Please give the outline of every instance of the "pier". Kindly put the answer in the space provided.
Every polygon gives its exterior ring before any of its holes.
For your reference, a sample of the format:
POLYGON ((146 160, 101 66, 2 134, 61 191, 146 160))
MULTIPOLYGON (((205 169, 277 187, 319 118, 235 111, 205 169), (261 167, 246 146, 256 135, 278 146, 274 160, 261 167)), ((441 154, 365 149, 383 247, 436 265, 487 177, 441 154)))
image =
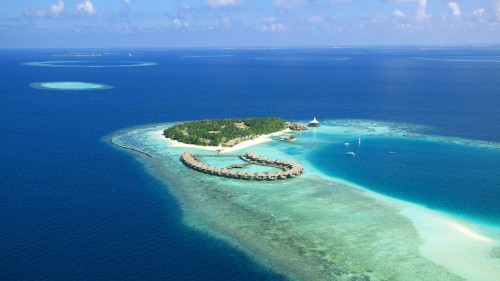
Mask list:
POLYGON ((264 173, 263 171, 256 174, 252 172, 247 172, 241 171, 237 172, 230 167, 226 168, 215 167, 202 162, 199 158, 189 152, 184 152, 181 156, 181 161, 188 167, 197 171, 213 175, 229 178, 246 180, 269 181, 293 178, 303 173, 304 170, 302 166, 297 163, 285 161, 277 159, 277 160, 260 156, 252 152, 249 152, 243 155, 237 156, 248 164, 252 164, 279 168, 281 171, 276 173, 272 172, 264 173))

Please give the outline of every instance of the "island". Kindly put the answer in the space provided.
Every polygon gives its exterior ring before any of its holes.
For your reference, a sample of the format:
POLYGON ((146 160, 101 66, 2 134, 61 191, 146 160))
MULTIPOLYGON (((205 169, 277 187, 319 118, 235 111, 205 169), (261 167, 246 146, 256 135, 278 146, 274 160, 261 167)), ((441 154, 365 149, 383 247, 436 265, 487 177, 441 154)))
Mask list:
POLYGON ((287 129, 287 122, 280 118, 276 117, 253 117, 241 119, 220 119, 191 121, 175 125, 169 128, 165 129, 163 133, 165 137, 182 143, 203 146, 213 146, 232 147, 244 141, 254 139, 260 136, 279 132, 287 129))
MULTIPOLYGON (((203 149, 209 147, 209 150, 217 150, 219 158, 226 147, 233 148, 231 151, 238 145, 237 149, 270 140, 270 135, 279 134, 290 131, 290 127, 301 127, 296 124, 289 122, 277 117, 253 117, 241 119, 222 119, 193 121, 177 124, 164 130, 163 134, 167 139, 181 143, 181 146, 203 149)), ((217 167, 203 162, 198 156, 186 151, 182 155, 180 159, 187 167, 200 172, 208 174, 236 179, 255 180, 271 180, 292 178, 301 174, 304 169, 299 164, 278 159, 273 159, 259 156, 252 152, 249 152, 244 155, 225 155, 225 157, 237 157, 245 163, 234 163, 226 167, 217 167), (257 165, 278 168, 279 172, 272 171, 255 173, 249 170, 241 170, 248 165, 257 165)), ((291 135, 280 139, 289 141, 296 140, 295 136, 291 135)))

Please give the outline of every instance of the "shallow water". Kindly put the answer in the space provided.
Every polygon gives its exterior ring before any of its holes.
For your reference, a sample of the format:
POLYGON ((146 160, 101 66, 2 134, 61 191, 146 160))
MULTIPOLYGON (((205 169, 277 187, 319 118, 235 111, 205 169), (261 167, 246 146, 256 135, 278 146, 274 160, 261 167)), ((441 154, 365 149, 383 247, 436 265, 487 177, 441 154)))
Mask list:
MULTIPOLYGON (((425 237, 422 225, 415 224, 416 218, 428 217, 440 231, 434 231, 435 236, 446 232, 450 239, 463 239, 476 247, 478 254, 487 254, 499 246, 500 232, 496 227, 482 226, 478 223, 433 213, 421 207, 401 201, 390 199, 360 188, 319 168, 320 164, 331 165, 330 155, 320 149, 329 150, 331 145, 340 144, 340 157, 347 157, 342 154, 344 138, 351 139, 353 135, 337 134, 348 129, 327 125, 320 128, 307 130, 296 143, 271 142, 252 147, 251 150, 266 157, 291 159, 304 165, 307 172, 296 179, 272 182, 258 182, 235 180, 206 175, 183 166, 178 158, 184 149, 178 148, 167 148, 165 140, 154 132, 160 130, 161 126, 114 137, 114 141, 124 146, 144 151, 154 157, 136 156, 151 167, 150 172, 167 183, 171 191, 181 203, 186 223, 211 235, 220 238, 247 253, 257 262, 270 269, 291 278, 306 280, 361 278, 372 280, 413 280, 418 277, 422 280, 460 280, 465 277, 471 280, 494 280, 495 274, 500 273, 500 259, 492 258, 474 270, 464 274, 447 263, 447 251, 460 245, 446 246, 441 257, 433 261, 434 253, 422 252, 423 245, 431 244, 432 238, 425 237), (464 229, 487 236, 489 242, 479 241, 445 227, 449 224, 465 225, 464 229), (415 216, 403 216, 400 211, 416 209, 415 216), (311 149, 315 154, 316 159, 311 159, 311 149)), ((350 121, 352 126, 349 130, 363 136, 362 144, 370 151, 369 139, 381 138, 379 134, 390 135, 402 142, 419 142, 403 128, 376 122, 350 121)), ((464 251, 453 252, 453 256, 472 255, 475 251, 464 251)), ((461 266, 466 266, 472 261, 464 258, 461 266)), ((442 138, 437 147, 447 145, 442 138)), ((355 158, 345 158, 351 161, 363 156, 362 152, 355 158)), ((494 153, 499 152, 490 148, 483 148, 494 153)), ((415 166, 415 170, 427 168, 415 166)), ((372 157, 370 161, 381 161, 372 157)))
POLYGON ((55 90, 94 90, 107 89, 111 88, 110 86, 102 84, 91 83, 81 82, 71 82, 65 81, 67 82, 47 82, 35 83, 31 83, 31 87, 38 89, 55 90))

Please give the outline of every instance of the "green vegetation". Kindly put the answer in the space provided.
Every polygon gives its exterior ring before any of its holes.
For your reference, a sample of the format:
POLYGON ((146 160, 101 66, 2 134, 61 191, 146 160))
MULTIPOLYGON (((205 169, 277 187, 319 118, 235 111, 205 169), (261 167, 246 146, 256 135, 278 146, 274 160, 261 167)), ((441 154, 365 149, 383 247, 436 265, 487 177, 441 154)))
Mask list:
POLYGON ((204 120, 194 121, 178 124, 164 130, 165 137, 185 143, 190 144, 208 146, 216 146, 220 145, 228 147, 233 146, 242 141, 251 139, 257 136, 272 133, 286 129, 285 121, 280 118, 272 117, 263 117, 259 118, 254 117, 242 119, 226 119, 204 120))

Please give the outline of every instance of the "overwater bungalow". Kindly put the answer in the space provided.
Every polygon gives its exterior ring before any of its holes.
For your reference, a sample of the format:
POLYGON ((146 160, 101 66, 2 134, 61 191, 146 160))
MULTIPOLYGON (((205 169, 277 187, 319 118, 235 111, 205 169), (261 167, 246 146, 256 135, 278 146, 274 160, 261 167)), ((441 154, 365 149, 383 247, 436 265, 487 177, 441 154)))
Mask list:
POLYGON ((252 180, 255 178, 255 174, 253 172, 249 172, 245 174, 245 179, 252 180))
POLYGON ((237 178, 237 172, 233 170, 231 170, 228 172, 228 176, 232 178, 237 178))
POLYGON ((277 179, 283 179, 287 177, 285 172, 283 171, 279 171, 281 172, 276 173, 277 179))
POLYGON ((289 162, 278 159, 267 158, 257 155, 253 152, 249 152, 244 155, 241 155, 240 158, 245 161, 253 164, 278 168, 282 170, 276 173, 272 172, 267 173, 261 172, 257 173, 256 175, 252 172, 245 173, 244 171, 238 171, 232 169, 235 168, 241 168, 248 164, 234 164, 226 168, 221 168, 209 165, 201 161, 194 155, 188 152, 184 152, 181 156, 181 161, 187 166, 195 170, 209 174, 227 177, 229 178, 253 180, 271 180, 291 178, 301 174, 304 170, 302 166, 294 162, 289 162))
POLYGON ((276 180, 278 178, 277 174, 273 173, 274 172, 270 172, 267 174, 267 178, 270 180, 276 180))
POLYGON ((266 179, 266 175, 261 171, 259 172, 258 172, 255 178, 255 179, 260 180, 264 180, 266 179))
POLYGON ((266 158, 262 157, 260 157, 260 156, 256 158, 257 162, 261 163, 265 163, 266 162, 266 158))

